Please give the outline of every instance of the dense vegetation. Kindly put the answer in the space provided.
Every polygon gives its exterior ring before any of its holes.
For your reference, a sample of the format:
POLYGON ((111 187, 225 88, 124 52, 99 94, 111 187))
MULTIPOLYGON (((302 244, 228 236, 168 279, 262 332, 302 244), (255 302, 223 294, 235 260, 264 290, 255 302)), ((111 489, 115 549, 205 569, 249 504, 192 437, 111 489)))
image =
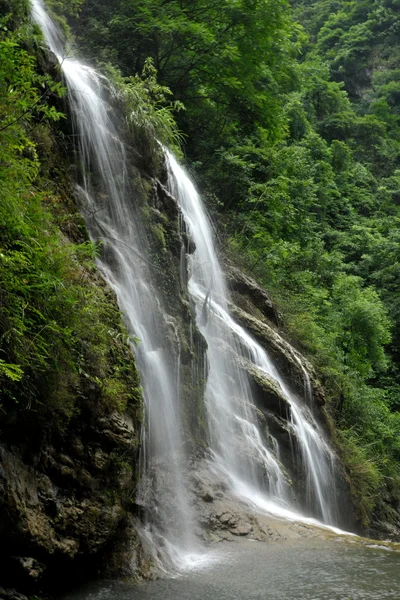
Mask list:
POLYGON ((268 288, 281 310, 287 331, 309 356, 318 369, 328 393, 329 409, 337 426, 337 439, 351 474, 354 494, 364 524, 368 524, 374 510, 383 518, 393 519, 400 495, 400 385, 398 363, 400 352, 400 312, 398 307, 400 242, 398 231, 400 215, 400 75, 396 42, 400 26, 400 3, 396 0, 368 0, 353 2, 338 0, 279 1, 265 0, 169 0, 113 0, 84 0, 70 22, 89 55, 118 66, 125 77, 141 72, 147 58, 152 57, 161 84, 168 86, 186 109, 175 115, 182 133, 186 135, 185 152, 213 211, 225 226, 225 248, 268 288), (381 500, 386 500, 384 515, 381 500))
MULTIPOLYGON (((400 311, 397 297, 400 290, 400 85, 399 51, 395 44, 400 30, 400 0, 293 0, 292 5, 282 0, 53 0, 49 4, 66 17, 86 55, 121 70, 116 76, 128 102, 145 110, 130 113, 144 126, 151 125, 171 136, 171 109, 186 107, 174 114, 184 140, 183 150, 223 231, 224 249, 265 285, 280 309, 287 332, 315 364, 327 390, 329 410, 337 426, 337 440, 352 478, 354 495, 365 526, 373 516, 392 519, 400 500, 400 311), (166 86, 172 90, 176 104, 170 105, 166 86), (145 111, 146 99, 154 103, 150 113, 145 111), (159 88, 149 58, 158 72, 159 88)), ((75 333, 85 338, 86 324, 99 306, 80 285, 82 274, 74 258, 91 262, 94 250, 87 244, 65 245, 54 225, 56 197, 37 193, 38 159, 35 148, 46 143, 48 123, 61 115, 49 107, 46 96, 62 93, 58 85, 38 75, 28 47, 33 33, 3 20, 1 96, 1 169, 8 173, 0 180, 12 209, 1 208, 1 260, 12 267, 1 271, 2 304, 1 329, 3 344, 0 373, 10 396, 16 380, 29 382, 51 367, 53 374, 61 364, 73 364, 72 372, 79 373, 84 358, 75 333)))
POLYGON ((109 410, 130 410, 135 416, 140 409, 139 384, 126 333, 113 295, 96 272, 94 261, 96 249, 86 238, 85 228, 71 198, 71 182, 66 179, 67 159, 58 149, 55 137, 58 124, 64 116, 58 107, 64 91, 61 85, 38 65, 38 57, 45 58, 38 50, 40 38, 28 20, 28 3, 19 0, 1 4, 5 14, 0 21, 0 426, 4 434, 11 415, 16 412, 31 413, 32 427, 37 417, 64 427, 79 408, 80 401, 90 390, 97 389, 98 401, 108 405, 109 410))

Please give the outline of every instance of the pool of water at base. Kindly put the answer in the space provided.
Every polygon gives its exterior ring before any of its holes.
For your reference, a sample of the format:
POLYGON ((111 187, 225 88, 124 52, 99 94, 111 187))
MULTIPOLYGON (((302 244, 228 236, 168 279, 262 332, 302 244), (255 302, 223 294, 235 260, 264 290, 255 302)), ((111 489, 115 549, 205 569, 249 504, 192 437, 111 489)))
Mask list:
POLYGON ((64 600, 358 600, 400 600, 400 552, 372 545, 372 547, 343 538, 324 540, 290 540, 271 543, 252 542, 247 540, 236 543, 221 543, 210 549, 211 560, 209 566, 191 570, 173 578, 166 578, 155 581, 144 581, 137 584, 104 581, 94 583, 72 594, 64 596, 64 600))

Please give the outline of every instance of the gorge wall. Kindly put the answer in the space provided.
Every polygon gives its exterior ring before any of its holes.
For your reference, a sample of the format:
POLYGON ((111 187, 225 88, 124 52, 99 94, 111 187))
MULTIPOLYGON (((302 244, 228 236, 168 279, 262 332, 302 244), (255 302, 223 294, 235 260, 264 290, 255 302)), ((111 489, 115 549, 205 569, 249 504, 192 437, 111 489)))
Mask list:
MULTIPOLYGON (((145 470, 143 453, 144 411, 141 384, 132 350, 139 355, 141 343, 119 312, 114 293, 93 263, 81 262, 76 251, 71 258, 75 277, 91 299, 82 302, 89 315, 83 330, 73 330, 85 362, 64 366, 58 374, 57 367, 37 377, 27 396, 21 380, 3 393, 0 417, 0 560, 4 569, 0 584, 9 590, 16 588, 27 594, 59 588, 60 582, 71 584, 96 574, 152 576, 154 560, 143 539, 143 524, 157 522, 159 505, 173 507, 174 488, 168 480, 163 488, 170 493, 161 499, 150 470, 145 470), (101 324, 101 332, 92 329, 94 321, 101 324)), ((148 289, 155 298, 161 290, 163 303, 157 307, 160 330, 157 348, 166 352, 171 373, 178 367, 182 430, 181 439, 186 457, 185 476, 199 527, 195 534, 206 540, 234 539, 238 535, 267 540, 274 534, 228 488, 209 467, 210 454, 207 445, 207 419, 204 397, 207 374, 206 355, 207 345, 196 324, 195 308, 187 290, 188 261, 196 248, 184 221, 177 199, 171 192, 164 155, 156 140, 147 135, 139 144, 118 114, 122 107, 116 99, 110 100, 126 148, 130 197, 136 217, 140 218, 147 243, 145 256, 136 257, 147 265, 153 277, 148 289)), ((311 365, 281 334, 279 316, 266 291, 227 260, 223 263, 231 294, 230 311, 238 323, 266 349, 293 393, 307 404, 325 435, 334 442, 334 430, 324 407, 324 391, 311 365)), ((82 210, 90 226, 96 225, 96 213, 82 203, 82 194, 74 192, 80 176, 71 115, 66 103, 67 120, 48 132, 47 145, 38 145, 43 170, 36 183, 58 197, 51 210, 61 244, 87 244, 88 235, 78 213, 82 210)), ((272 436, 278 443, 286 478, 299 513, 307 512, 307 483, 293 429, 291 405, 275 380, 261 373, 238 354, 232 358, 250 381, 258 426, 266 441, 272 436)), ((338 462, 335 494, 339 506, 338 525, 344 528, 361 527, 352 508, 350 480, 338 462)), ((42 48, 36 48, 42 70, 57 73, 54 62, 42 48)), ((103 243, 97 250, 97 260, 113 264, 112 248, 103 243)), ((106 203, 110 198, 100 182, 95 193, 106 203)), ((0 596, 15 598, 15 592, 0 590, 0 596)), ((51 97, 52 102, 60 107, 60 100, 51 97)), ((167 472, 164 464, 153 466, 167 472)))

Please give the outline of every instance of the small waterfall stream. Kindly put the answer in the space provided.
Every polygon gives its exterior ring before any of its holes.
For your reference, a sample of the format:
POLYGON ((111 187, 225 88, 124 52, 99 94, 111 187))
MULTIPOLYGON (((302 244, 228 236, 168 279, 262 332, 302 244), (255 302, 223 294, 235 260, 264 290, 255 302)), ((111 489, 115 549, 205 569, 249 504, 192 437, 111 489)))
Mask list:
MULTIPOLYGON (((207 342, 209 371, 206 393, 209 427, 210 446, 219 469, 228 479, 239 495, 260 506, 278 514, 287 514, 287 507, 290 502, 284 473, 278 461, 276 440, 271 436, 269 445, 262 440, 257 424, 255 408, 248 377, 240 366, 240 358, 250 362, 258 370, 276 381, 287 399, 290 409, 292 430, 300 449, 307 480, 307 488, 311 513, 318 516, 325 524, 335 525, 337 521, 337 509, 335 499, 335 456, 325 440, 325 436, 309 408, 292 393, 262 346, 253 339, 231 316, 228 307, 229 298, 222 270, 216 254, 211 225, 195 187, 185 172, 169 152, 167 156, 169 167, 172 193, 177 197, 189 232, 193 239, 196 249, 190 260, 189 290, 197 309, 197 324, 207 342)), ((304 369, 306 393, 310 394, 311 387, 308 376, 304 369)))
MULTIPOLYGON (((65 56, 63 37, 45 10, 42 0, 32 0, 32 19, 42 28, 47 44, 59 60, 68 90, 69 104, 78 138, 81 166, 81 181, 77 191, 91 238, 103 246, 97 265, 115 291, 129 332, 141 341, 132 345, 142 382, 146 409, 147 425, 143 432, 143 496, 147 514, 141 535, 161 568, 182 567, 195 561, 202 552, 195 533, 196 521, 185 475, 187 462, 184 450, 181 413, 180 348, 178 339, 174 344, 161 293, 156 286, 148 261, 149 245, 136 208, 129 180, 129 164, 116 117, 110 103, 111 91, 108 81, 95 70, 76 59, 65 56), (152 487, 152 494, 147 494, 146 486, 152 487)), ((234 493, 253 507, 285 518, 314 522, 309 517, 316 517, 329 526, 337 523, 335 500, 335 458, 310 407, 291 391, 262 347, 232 317, 229 310, 229 295, 215 249, 211 226, 199 196, 187 175, 170 153, 166 151, 171 192, 178 200, 186 227, 197 249, 189 258, 189 293, 196 308, 197 326, 207 343, 208 370, 205 397, 208 419, 209 446, 212 465, 234 493), (309 498, 308 516, 301 516, 294 507, 288 474, 280 461, 278 440, 270 434, 263 436, 258 425, 255 403, 246 364, 278 383, 290 407, 290 424, 292 435, 299 450, 309 498)), ((311 388, 305 371, 305 388, 311 388)))

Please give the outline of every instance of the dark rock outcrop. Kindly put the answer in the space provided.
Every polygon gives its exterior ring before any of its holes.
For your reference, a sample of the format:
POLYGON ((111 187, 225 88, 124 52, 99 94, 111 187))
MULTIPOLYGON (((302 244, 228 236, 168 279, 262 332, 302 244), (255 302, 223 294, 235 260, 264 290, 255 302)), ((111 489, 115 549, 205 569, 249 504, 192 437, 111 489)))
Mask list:
MULTIPOLYGON (((76 580, 89 572, 93 575, 123 526, 134 490, 135 480, 132 470, 138 446, 138 423, 134 423, 130 415, 101 409, 94 396, 82 402, 80 415, 71 420, 67 430, 60 429, 55 422, 45 433, 40 429, 37 449, 33 452, 28 433, 26 446, 4 445, 0 446, 0 535, 1 539, 0 558, 2 566, 2 584, 30 593, 41 588, 76 580)), ((33 420, 37 417, 31 414, 29 419, 33 420)))
POLYGON ((233 303, 255 317, 267 318, 272 323, 279 326, 280 322, 280 317, 276 308, 273 304, 267 292, 253 279, 245 274, 239 269, 226 260, 224 265, 226 278, 231 291, 232 299, 233 303))

